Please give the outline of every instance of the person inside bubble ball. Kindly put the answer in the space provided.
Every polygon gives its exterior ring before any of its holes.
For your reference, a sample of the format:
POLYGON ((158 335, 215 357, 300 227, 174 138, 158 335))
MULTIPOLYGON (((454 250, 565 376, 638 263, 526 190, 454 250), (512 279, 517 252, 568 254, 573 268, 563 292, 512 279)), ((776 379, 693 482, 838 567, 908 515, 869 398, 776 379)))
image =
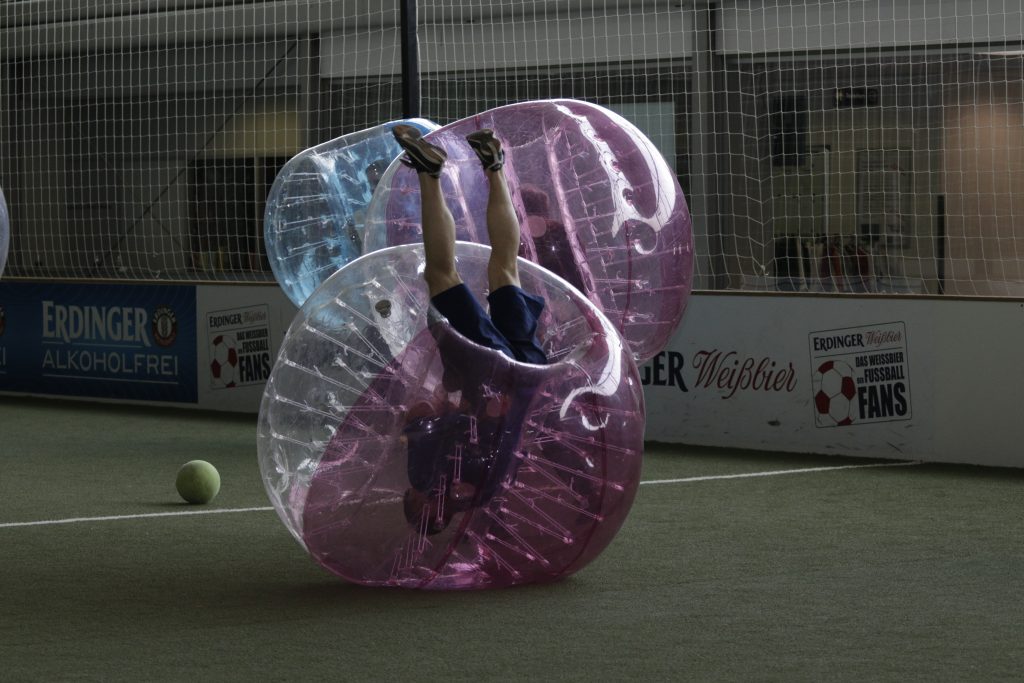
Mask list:
MULTIPOLYGON (((489 128, 469 134, 466 139, 479 158, 489 183, 486 219, 491 252, 487 268, 489 315, 459 277, 455 257, 456 224, 443 196, 440 178, 448 153, 424 139, 415 127, 399 124, 391 130, 405 153, 400 161, 417 172, 420 187, 425 264, 424 275, 433 307, 447 319, 453 329, 473 342, 524 363, 545 364, 549 361, 537 338, 538 321, 545 306, 545 299, 522 290, 517 262, 520 246, 520 224, 514 209, 504 170, 504 155, 501 144, 489 128)), ((402 434, 407 444, 410 487, 404 495, 406 520, 426 534, 435 534, 447 527, 454 514, 490 500, 500 484, 501 465, 509 462, 511 449, 518 441, 529 397, 520 394, 510 397, 474 395, 473 382, 459 380, 469 370, 460 367, 460 359, 439 345, 448 389, 461 389, 460 406, 442 400, 412 409, 402 434), (476 401, 488 401, 478 420, 469 410, 476 401)))
POLYGON ((550 200, 546 191, 537 185, 524 184, 518 189, 526 217, 524 223, 528 230, 533 241, 538 264, 554 272, 561 274, 564 279, 579 290, 584 291, 583 279, 573 254, 573 250, 564 224, 551 217, 550 200))

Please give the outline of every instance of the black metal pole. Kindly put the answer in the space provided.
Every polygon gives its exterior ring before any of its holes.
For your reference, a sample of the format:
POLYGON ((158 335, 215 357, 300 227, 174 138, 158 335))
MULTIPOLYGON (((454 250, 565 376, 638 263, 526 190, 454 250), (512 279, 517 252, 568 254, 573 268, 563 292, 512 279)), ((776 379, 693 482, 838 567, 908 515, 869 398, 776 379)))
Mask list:
POLYGON ((400 22, 402 93, 402 112, 404 118, 416 118, 420 116, 420 95, 417 29, 417 9, 416 0, 400 0, 400 22))

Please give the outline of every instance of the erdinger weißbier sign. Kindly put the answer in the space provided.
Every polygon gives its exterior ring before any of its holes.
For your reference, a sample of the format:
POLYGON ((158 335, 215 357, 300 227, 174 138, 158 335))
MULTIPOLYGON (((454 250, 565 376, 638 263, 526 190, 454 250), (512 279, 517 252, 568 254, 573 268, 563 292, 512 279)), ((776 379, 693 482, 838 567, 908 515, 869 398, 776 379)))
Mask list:
POLYGON ((1024 368, 1014 360, 1024 345, 1020 302, 864 296, 831 297, 748 294, 694 294, 682 323, 667 349, 640 369, 646 398, 648 440, 732 448, 968 463, 1024 467, 1024 422, 1018 414, 1024 402, 1024 368), (964 352, 984 343, 984 353, 964 352))
POLYGON ((812 387, 815 410, 815 422, 817 427, 838 427, 912 419, 906 325, 902 322, 888 323, 809 333, 812 387))
POLYGON ((716 388, 723 399, 729 399, 741 391, 766 392, 792 392, 796 387, 796 371, 791 361, 782 363, 765 355, 745 355, 734 349, 725 350, 717 348, 699 350, 694 354, 692 364, 695 371, 693 386, 706 389, 716 388))

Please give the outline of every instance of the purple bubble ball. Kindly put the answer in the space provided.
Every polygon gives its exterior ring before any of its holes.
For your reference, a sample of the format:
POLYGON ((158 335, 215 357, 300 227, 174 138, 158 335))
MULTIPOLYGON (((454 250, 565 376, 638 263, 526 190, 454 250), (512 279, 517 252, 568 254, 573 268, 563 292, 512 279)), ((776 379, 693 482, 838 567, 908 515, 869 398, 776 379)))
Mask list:
MULTIPOLYGON (((645 420, 640 377, 627 345, 595 305, 550 271, 520 260, 522 287, 547 299, 537 332, 551 364, 522 364, 465 339, 431 308, 422 275, 423 247, 409 244, 367 254, 334 274, 306 301, 290 328, 266 388, 260 412, 258 446, 260 469, 271 502, 288 529, 317 563, 346 580, 365 585, 447 590, 491 588, 554 581, 580 570, 607 547, 629 513, 639 482, 645 420)), ((456 249, 459 272, 474 294, 484 302, 489 247, 459 242, 456 249)))
MULTIPOLYGON (((522 226, 520 255, 557 273, 598 305, 624 337, 637 361, 647 360, 665 348, 680 322, 693 284, 693 227, 686 199, 675 174, 650 140, 625 118, 600 106, 576 100, 542 100, 507 105, 449 124, 424 136, 447 151, 449 157, 441 176, 442 188, 455 220, 459 240, 487 244, 486 211, 489 184, 477 158, 464 136, 481 128, 492 128, 504 147, 506 176, 522 226)), ((421 242, 419 192, 415 172, 395 161, 386 172, 367 209, 364 250, 421 242)))

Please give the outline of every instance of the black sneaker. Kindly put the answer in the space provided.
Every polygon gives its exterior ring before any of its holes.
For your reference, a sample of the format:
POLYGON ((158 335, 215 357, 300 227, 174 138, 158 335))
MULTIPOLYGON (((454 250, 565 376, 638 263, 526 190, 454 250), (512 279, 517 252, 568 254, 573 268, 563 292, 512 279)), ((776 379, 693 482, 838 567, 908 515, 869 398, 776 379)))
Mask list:
POLYGON ((503 167, 504 155, 500 141, 495 137, 492 129, 482 129, 468 135, 466 139, 477 155, 486 171, 497 171, 503 167))
POLYGON ((420 173, 425 173, 435 178, 439 178, 443 165, 447 158, 447 153, 442 149, 424 140, 420 131, 412 126, 401 124, 392 127, 392 133, 396 140, 407 154, 401 159, 402 163, 420 173))

